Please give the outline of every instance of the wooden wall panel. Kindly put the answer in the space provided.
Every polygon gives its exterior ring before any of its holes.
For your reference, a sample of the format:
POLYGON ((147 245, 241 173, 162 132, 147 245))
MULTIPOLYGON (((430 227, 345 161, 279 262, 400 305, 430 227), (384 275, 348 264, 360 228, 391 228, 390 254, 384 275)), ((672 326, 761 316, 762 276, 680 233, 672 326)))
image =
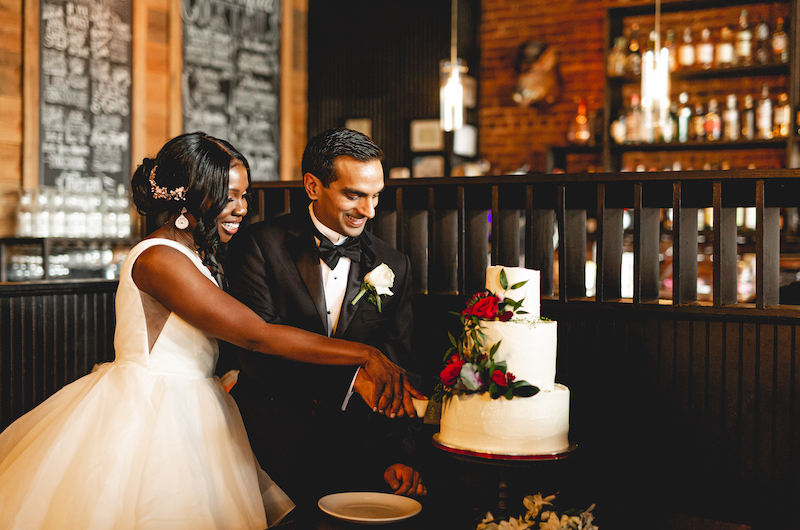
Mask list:
POLYGON ((22 91, 21 80, 23 60, 22 31, 23 20, 22 1, 2 0, 0 4, 0 166, 3 170, 0 174, 0 237, 7 237, 13 235, 15 228, 16 193, 21 180, 22 138, 22 91))
POLYGON ((9 287, 0 291, 0 430, 67 384, 90 372, 94 364, 113 360, 114 298, 117 282, 76 282, 55 287, 46 284, 9 287))

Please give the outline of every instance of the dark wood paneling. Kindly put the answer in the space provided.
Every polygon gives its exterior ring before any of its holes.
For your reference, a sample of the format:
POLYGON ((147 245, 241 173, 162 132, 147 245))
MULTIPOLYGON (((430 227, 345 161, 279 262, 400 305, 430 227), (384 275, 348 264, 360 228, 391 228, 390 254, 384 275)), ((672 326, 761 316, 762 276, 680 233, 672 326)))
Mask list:
POLYGON ((3 285, 0 289, 0 430, 37 405, 63 386, 90 372, 94 364, 113 359, 114 298, 117 282, 99 281, 52 284, 3 285))

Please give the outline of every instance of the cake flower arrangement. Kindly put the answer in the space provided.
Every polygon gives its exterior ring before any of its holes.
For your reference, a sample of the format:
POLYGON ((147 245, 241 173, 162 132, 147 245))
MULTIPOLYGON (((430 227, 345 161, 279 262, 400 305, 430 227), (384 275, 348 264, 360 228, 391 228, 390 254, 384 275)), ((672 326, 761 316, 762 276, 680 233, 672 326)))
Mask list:
MULTIPOLYGON (((494 356, 500 345, 500 341, 487 348, 484 344, 484 338, 481 328, 481 322, 495 320, 507 322, 516 315, 526 314, 520 308, 524 300, 516 301, 493 293, 487 290, 476 294, 468 301, 466 307, 459 316, 463 327, 462 336, 457 340, 448 332, 451 345, 444 357, 445 366, 440 373, 433 397, 434 401, 440 402, 447 396, 455 394, 488 392, 492 399, 503 397, 510 400, 514 397, 529 397, 539 393, 539 388, 523 380, 516 380, 515 375, 507 371, 506 361, 495 362, 494 356)), ((504 270, 500 272, 500 284, 504 291, 516 289, 523 286, 527 281, 517 283, 509 287, 504 270)))
POLYGON ((492 514, 488 512, 481 523, 477 525, 477 530, 524 530, 528 529, 545 530, 598 530, 599 527, 593 524, 594 517, 592 511, 595 507, 594 503, 584 511, 573 509, 560 513, 552 506, 556 495, 543 496, 539 494, 526 496, 522 502, 528 512, 523 516, 506 520, 495 520, 492 514))

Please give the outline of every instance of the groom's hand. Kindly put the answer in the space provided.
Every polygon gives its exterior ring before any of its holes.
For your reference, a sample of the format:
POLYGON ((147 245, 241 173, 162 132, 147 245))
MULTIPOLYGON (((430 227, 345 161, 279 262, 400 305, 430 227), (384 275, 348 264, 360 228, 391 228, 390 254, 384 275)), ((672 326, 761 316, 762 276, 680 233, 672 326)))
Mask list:
POLYGON ((365 401, 373 410, 392 418, 396 417, 403 407, 404 386, 403 381, 404 370, 393 363, 378 350, 373 348, 375 353, 369 357, 361 369, 354 385, 354 389, 360 394, 365 401), (363 374, 368 376, 359 381, 359 377, 363 374))
POLYGON ((394 491, 394 495, 417 496, 425 496, 427 493, 427 489, 418 471, 409 466, 397 463, 392 465, 384 471, 384 479, 394 491))
MULTIPOLYGON (((404 375, 403 380, 403 390, 402 405, 397 412, 395 416, 391 416, 391 410, 384 413, 389 417, 401 417, 405 415, 412 417, 416 416, 416 411, 413 402, 411 398, 426 399, 409 381, 404 375)), ((378 410, 373 398, 375 387, 374 383, 368 373, 363 370, 359 370, 353 388, 373 410, 378 410)))

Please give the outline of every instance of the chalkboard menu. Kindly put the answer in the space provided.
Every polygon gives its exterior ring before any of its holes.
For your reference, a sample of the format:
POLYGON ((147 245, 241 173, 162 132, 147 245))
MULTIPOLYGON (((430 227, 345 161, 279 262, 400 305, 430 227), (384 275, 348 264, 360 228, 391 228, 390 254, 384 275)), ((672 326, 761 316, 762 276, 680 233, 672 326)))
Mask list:
POLYGON ((280 0, 182 0, 183 33, 183 76, 182 83, 183 127, 186 132, 202 131, 230 142, 246 156, 251 167, 252 179, 262 181, 279 179, 280 57, 280 0))
POLYGON ((132 0, 41 0, 40 41, 40 184, 75 192, 95 193, 116 190, 119 183, 129 184, 131 173, 131 157, 132 45, 132 0))

